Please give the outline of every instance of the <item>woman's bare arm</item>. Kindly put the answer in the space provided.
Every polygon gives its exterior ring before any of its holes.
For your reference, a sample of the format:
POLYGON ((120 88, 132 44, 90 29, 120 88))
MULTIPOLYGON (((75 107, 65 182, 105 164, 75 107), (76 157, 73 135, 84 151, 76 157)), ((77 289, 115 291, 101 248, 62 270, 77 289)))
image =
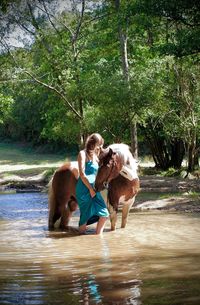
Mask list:
POLYGON ((79 174, 81 179, 86 186, 89 190, 91 197, 94 197, 96 194, 94 190, 90 184, 85 174, 85 169, 86 155, 84 150, 83 150, 79 152, 78 156, 78 160, 79 174))

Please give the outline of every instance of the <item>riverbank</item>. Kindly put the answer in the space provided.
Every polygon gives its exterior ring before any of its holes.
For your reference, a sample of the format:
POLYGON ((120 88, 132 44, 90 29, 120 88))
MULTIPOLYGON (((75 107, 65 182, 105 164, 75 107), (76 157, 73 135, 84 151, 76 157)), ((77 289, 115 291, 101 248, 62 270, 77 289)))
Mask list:
MULTIPOLYGON (((46 154, 39 154, 30 150, 26 150, 22 147, 18 147, 10 145, 0 144, 0 193, 31 192, 48 192, 48 184, 55 170, 65 162, 69 161, 64 155, 46 154)), ((144 163, 140 162, 140 179, 141 187, 140 192, 136 199, 134 209, 141 210, 147 210, 151 209, 188 212, 200 212, 200 179, 192 177, 185 178, 173 177, 166 177, 154 175, 143 175, 143 168, 152 167, 151 163, 144 163)))
MULTIPOLYGON (((184 212, 195 212, 200 213, 200 183, 199 179, 192 180, 168 177, 144 176, 140 176, 140 181, 141 185, 140 192, 137 197, 133 209, 146 211, 154 209, 155 210, 177 211, 184 212)), ((30 171, 28 175, 11 175, 0 179, 0 193, 38 192, 48 192, 48 183, 54 171, 57 167, 49 167, 47 166, 45 171, 36 175, 31 175, 30 171)))
POLYGON ((38 150, 31 147, 27 145, 20 144, 6 143, 0 143, 0 192, 35 191, 43 191, 47 186, 48 182, 56 168, 57 168, 62 164, 67 161, 66 155, 63 154, 50 154, 38 152, 38 150))

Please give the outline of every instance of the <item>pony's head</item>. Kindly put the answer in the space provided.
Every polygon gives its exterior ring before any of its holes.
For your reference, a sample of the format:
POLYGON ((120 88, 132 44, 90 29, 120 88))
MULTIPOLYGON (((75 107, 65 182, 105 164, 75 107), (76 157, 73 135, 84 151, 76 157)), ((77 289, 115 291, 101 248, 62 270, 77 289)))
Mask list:
POLYGON ((95 182, 95 187, 96 191, 100 191, 107 187, 108 183, 114 178, 117 177, 117 176, 119 172, 119 162, 117 162, 118 156, 111 148, 108 148, 101 153, 99 157, 99 167, 95 182))
POLYGON ((99 157, 99 169, 96 178, 95 183, 95 187, 96 191, 100 191, 107 187, 110 181, 115 178, 119 175, 121 170, 122 170, 123 165, 129 165, 131 170, 136 170, 136 163, 134 159, 133 158, 128 146, 124 144, 113 144, 108 147, 108 148, 103 150, 99 157))

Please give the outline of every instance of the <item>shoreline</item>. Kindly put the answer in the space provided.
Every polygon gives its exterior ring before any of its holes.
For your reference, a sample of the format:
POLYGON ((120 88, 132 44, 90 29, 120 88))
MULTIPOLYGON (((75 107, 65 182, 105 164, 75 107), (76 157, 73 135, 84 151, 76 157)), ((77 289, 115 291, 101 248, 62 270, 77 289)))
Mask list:
MULTIPOLYGON (((22 146, 12 143, 10 144, 0 143, 1 148, 0 159, 0 194, 29 193, 43 192, 47 193, 52 176, 56 169, 67 162, 72 161, 72 155, 66 150, 66 154, 54 154, 40 153, 36 150, 30 148, 27 144, 22 146)), ((200 178, 190 175, 186 178, 176 177, 164 177, 158 174, 154 169, 154 164, 149 159, 146 163, 143 159, 139 164, 140 191, 136 199, 133 209, 142 211, 155 210, 175 210, 180 211, 184 210, 185 212, 192 211, 197 211, 199 214, 200 198, 200 178)))
MULTIPOLYGON (((153 210, 171 212, 200 213, 200 179, 186 179, 152 176, 141 176, 140 179, 141 186, 140 191, 131 210, 134 211, 151 211, 153 210)), ((51 176, 46 176, 44 171, 42 174, 24 177, 16 176, 11 176, 4 179, 0 178, 0 195, 3 194, 32 193, 41 192, 48 193, 48 186, 51 176)))

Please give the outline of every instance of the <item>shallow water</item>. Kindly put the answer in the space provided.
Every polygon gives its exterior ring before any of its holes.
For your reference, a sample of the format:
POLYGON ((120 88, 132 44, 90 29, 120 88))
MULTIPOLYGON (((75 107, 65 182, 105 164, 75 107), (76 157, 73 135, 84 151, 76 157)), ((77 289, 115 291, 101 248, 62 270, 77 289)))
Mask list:
MULTIPOLYGON (((47 229, 47 194, 26 194, 0 195, 0 304, 13 304, 17 305, 30 304, 82 304, 86 305, 91 304, 135 305, 168 304, 172 305, 179 304, 200 304, 200 219, 198 215, 192 214, 188 215, 182 214, 160 212, 130 213, 129 221, 126 229, 120 229, 120 214, 118 222, 118 229, 114 232, 109 231, 109 220, 107 223, 106 230, 102 237, 93 235, 94 227, 90 229, 89 234, 80 236, 73 232, 55 231, 50 233, 47 229)), ((72 219, 71 225, 77 228, 78 218, 78 211, 72 219)))

